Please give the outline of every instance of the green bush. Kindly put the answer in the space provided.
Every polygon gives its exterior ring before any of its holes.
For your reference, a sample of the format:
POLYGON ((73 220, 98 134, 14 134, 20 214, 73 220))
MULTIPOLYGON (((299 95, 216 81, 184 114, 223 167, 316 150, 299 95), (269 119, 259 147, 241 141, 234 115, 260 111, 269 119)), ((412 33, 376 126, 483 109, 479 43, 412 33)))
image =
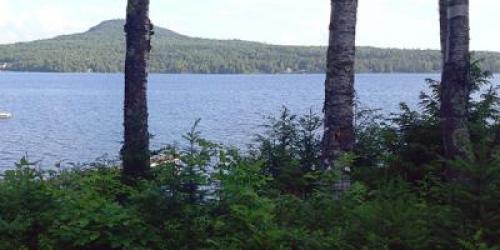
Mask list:
POLYGON ((105 164, 95 164, 81 168, 45 170, 23 158, 13 170, 5 171, 0 180, 0 249, 371 249, 500 249, 500 150, 499 99, 494 89, 487 86, 489 74, 473 68, 475 84, 470 89, 483 93, 480 98, 470 100, 470 124, 475 161, 446 160, 442 155, 438 114, 439 83, 429 80, 433 94, 421 94, 421 111, 415 111, 402 104, 402 113, 385 118, 372 111, 358 111, 356 148, 353 154, 347 154, 343 160, 353 169, 353 184, 350 190, 340 196, 332 192, 332 185, 338 176, 334 171, 321 172, 319 155, 321 119, 311 112, 303 116, 292 115, 285 107, 279 117, 268 119, 262 135, 257 136, 255 148, 242 155, 238 149, 225 147, 203 139, 197 128, 199 119, 185 137, 185 146, 172 145, 158 152, 165 159, 152 169, 150 179, 140 180, 133 186, 122 184, 119 167, 105 164), (461 178, 457 180, 445 180, 442 173, 445 165, 454 167, 461 178))

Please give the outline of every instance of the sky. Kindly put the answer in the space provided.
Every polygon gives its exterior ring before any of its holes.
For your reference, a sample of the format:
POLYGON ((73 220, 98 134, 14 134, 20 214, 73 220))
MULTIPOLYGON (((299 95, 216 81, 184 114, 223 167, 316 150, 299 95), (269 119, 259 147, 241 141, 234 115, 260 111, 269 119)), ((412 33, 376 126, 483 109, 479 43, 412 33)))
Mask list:
MULTIPOLYGON (((330 0, 151 0, 151 18, 155 25, 168 28, 182 34, 207 38, 251 40, 273 44, 294 45, 327 45, 330 0)), ((59 35, 82 32, 104 20, 120 18, 124 18, 125 12, 126 0, 0 0, 0 44, 48 38, 59 35)), ((359 0, 357 39, 357 45, 400 48, 439 49, 439 28, 437 0, 359 0)), ((471 0, 471 48, 475 50, 485 50, 500 51, 500 0, 471 0)))

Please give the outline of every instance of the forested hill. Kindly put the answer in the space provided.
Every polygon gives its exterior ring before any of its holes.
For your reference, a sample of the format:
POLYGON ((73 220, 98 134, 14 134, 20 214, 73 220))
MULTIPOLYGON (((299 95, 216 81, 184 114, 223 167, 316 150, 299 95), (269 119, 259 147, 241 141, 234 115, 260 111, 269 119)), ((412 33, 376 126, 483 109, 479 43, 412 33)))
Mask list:
MULTIPOLYGON (((317 73, 324 72, 326 47, 286 46, 270 45, 261 43, 236 40, 220 40, 204 39, 185 36, 163 28, 156 27, 151 58, 151 71, 165 73, 221 73, 225 74, 238 73, 317 73)), ((123 27, 125 20, 111 20, 103 22, 83 33, 61 36, 51 39, 8 45, 0 45, 0 70, 56 72, 121 72, 124 64, 125 46, 123 27)), ((440 52, 433 50, 416 50, 384 49, 369 47, 359 47, 357 53, 357 72, 435 72, 440 70, 440 52)), ((494 52, 476 52, 475 57, 484 59, 483 65, 485 69, 496 72, 500 72, 500 53, 494 52)))

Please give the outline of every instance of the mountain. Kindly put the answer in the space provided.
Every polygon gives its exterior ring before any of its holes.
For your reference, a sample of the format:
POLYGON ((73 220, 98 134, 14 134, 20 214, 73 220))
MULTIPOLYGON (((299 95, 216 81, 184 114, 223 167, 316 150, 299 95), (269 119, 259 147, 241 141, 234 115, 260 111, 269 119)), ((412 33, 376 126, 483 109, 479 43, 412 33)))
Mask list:
MULTIPOLYGON (((241 73, 324 73, 326 55, 326 48, 317 46, 283 46, 237 40, 218 40, 189 37, 161 27, 155 27, 150 67, 152 72, 171 73, 220 73, 224 74, 241 73)), ((124 20, 111 20, 103 22, 83 33, 59 36, 51 39, 5 45, 0 45, 0 70, 23 71, 61 72, 119 72, 123 69, 125 54, 125 37, 123 29, 124 20)), ((357 61, 356 68, 357 72, 436 72, 440 70, 440 51, 431 50, 385 49, 370 47, 359 47, 357 51, 357 61)), ((475 52, 475 58, 484 58, 483 65, 486 69, 495 72, 500 72, 500 53, 494 52, 475 52)))

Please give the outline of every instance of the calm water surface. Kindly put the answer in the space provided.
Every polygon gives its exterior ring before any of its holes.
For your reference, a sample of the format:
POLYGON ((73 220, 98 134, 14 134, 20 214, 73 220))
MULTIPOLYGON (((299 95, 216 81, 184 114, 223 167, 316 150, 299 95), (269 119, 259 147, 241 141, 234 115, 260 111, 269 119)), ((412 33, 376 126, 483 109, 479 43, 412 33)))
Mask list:
MULTIPOLYGON (((52 165, 56 162, 62 160, 69 162, 89 162, 107 153, 109 158, 116 158, 121 146, 122 128, 123 74, 60 74, 38 73, 10 73, 0 72, 0 110, 7 110, 13 114, 13 118, 8 120, 0 120, 0 168, 12 167, 26 152, 32 160, 40 160, 46 165, 52 165)), ((202 118, 201 129, 206 138, 227 144, 244 145, 251 142, 254 134, 259 131, 258 125, 262 123, 264 116, 276 114, 284 104, 297 114, 306 113, 309 108, 313 108, 316 112, 320 112, 323 101, 323 75, 151 75, 149 87, 150 131, 153 135, 152 148, 159 148, 163 145, 181 140, 181 135, 188 130, 196 118, 202 118)), ((426 89, 424 78, 438 78, 437 74, 357 74, 356 89, 359 99, 363 106, 383 109, 386 113, 397 112, 399 102, 406 102, 415 108, 419 92, 426 89)))

